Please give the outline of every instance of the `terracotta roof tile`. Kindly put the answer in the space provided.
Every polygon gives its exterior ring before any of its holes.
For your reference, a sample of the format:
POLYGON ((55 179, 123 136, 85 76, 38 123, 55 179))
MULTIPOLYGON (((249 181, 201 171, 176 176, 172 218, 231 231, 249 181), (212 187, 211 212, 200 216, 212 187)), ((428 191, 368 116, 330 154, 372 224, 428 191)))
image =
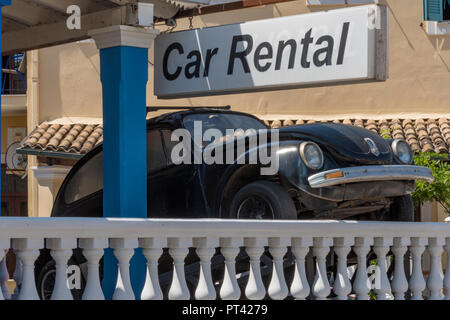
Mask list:
POLYGON ((24 147, 49 151, 82 154, 89 152, 93 147, 102 141, 103 127, 101 124, 96 125, 76 124, 50 124, 45 122, 40 125, 27 137, 22 142, 22 146, 24 147))
MULTIPOLYGON (((282 119, 264 120, 264 123, 272 128, 277 128, 283 126, 288 126, 322 122, 342 123, 362 127, 382 135, 389 135, 394 138, 405 139, 415 152, 423 151, 427 151, 439 153, 450 153, 450 120, 446 118, 434 119, 384 119, 380 120, 366 119, 335 119, 332 121, 321 121, 304 118, 300 119, 290 118, 292 119, 282 119)), ((42 150, 83 154, 88 152, 98 144, 103 142, 103 124, 94 125, 78 124, 51 124, 44 122, 35 129, 21 144, 25 147, 42 150)))
POLYGON ((294 125, 294 122, 291 120, 284 120, 283 122, 283 126, 289 126, 294 125))
MULTIPOLYGON (((450 119, 445 118, 435 119, 384 119, 380 120, 366 119, 350 119, 335 119, 332 121, 321 121, 304 119, 300 119, 295 122, 297 124, 323 122, 327 122, 340 123, 362 127, 382 135, 389 135, 396 139, 405 139, 410 145, 414 152, 423 152, 450 153, 450 119)), ((281 123, 292 123, 278 118, 277 120, 265 120, 265 123, 271 126, 272 128, 279 127, 281 123)))

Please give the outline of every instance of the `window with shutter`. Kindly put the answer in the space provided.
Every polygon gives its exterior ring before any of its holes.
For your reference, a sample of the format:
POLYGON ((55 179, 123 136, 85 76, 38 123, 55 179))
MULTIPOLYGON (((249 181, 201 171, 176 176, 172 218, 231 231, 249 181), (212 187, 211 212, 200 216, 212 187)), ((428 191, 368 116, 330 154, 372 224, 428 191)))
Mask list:
POLYGON ((439 22, 444 20, 444 4, 446 4, 446 8, 448 6, 447 2, 449 1, 447 0, 424 0, 424 20, 433 21, 437 21, 439 22))

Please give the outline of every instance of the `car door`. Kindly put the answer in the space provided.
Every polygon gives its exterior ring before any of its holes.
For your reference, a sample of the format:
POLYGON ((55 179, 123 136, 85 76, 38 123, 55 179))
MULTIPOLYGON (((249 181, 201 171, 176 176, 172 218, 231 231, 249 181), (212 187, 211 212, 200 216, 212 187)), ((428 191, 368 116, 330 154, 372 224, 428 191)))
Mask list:
POLYGON ((66 179, 55 201, 51 216, 80 217, 102 217, 103 209, 102 191, 103 187, 102 152, 98 149, 85 158, 83 157, 66 179))
POLYGON ((150 129, 147 136, 148 140, 147 158, 148 168, 148 217, 155 217, 177 218, 200 217, 204 216, 204 210, 202 194, 198 185, 198 179, 194 165, 190 164, 174 164, 171 158, 172 149, 178 142, 171 141, 172 129, 163 127, 150 129))

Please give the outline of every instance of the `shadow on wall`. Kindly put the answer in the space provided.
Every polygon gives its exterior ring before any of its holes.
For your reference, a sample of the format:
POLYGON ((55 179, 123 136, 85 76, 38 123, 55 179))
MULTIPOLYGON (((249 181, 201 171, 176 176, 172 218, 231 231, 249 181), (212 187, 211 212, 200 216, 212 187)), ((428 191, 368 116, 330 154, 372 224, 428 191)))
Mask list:
POLYGON ((448 51, 450 51, 450 36, 448 35, 444 35, 440 36, 428 36, 428 38, 430 42, 433 46, 437 52, 448 51))
POLYGON ((448 72, 450 73, 450 36, 448 35, 436 36, 431 36, 427 35, 428 39, 435 50, 435 57, 440 59, 442 62, 446 67, 448 72))
POLYGON ((93 63, 93 59, 97 58, 99 54, 99 52, 96 46, 94 41, 85 40, 87 41, 80 42, 78 46, 80 48, 79 49, 88 60, 94 70, 95 70, 99 77, 100 77, 100 73, 99 66, 98 66, 93 63), (83 45, 85 44, 92 44, 90 45, 83 45))
POLYGON ((60 52, 52 47, 41 49, 43 54, 39 54, 39 68, 41 71, 39 75, 40 79, 39 83, 40 101, 41 108, 39 108, 39 121, 51 120, 53 115, 49 115, 47 110, 49 110, 48 104, 53 105, 52 109, 56 111, 60 109, 62 104, 62 95, 60 83, 61 79, 60 78, 61 74, 60 67, 60 52), (49 98, 50 96, 51 101, 45 101, 49 98), (44 94, 48 92, 51 94, 44 94))
POLYGON ((219 13, 221 14, 212 14, 208 15, 200 16, 199 17, 206 27, 210 27, 220 25, 232 24, 236 23, 240 23, 248 21, 266 19, 280 16, 281 14, 275 13, 276 9, 276 5, 269 5, 261 7, 252 7, 251 10, 240 11, 238 15, 235 10, 224 12, 219 13))

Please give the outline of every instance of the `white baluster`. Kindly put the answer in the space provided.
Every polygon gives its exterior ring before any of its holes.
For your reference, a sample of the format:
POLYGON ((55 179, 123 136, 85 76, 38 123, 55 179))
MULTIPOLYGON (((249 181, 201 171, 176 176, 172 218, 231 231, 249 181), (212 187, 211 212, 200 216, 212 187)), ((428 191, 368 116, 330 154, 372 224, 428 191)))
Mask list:
POLYGON ((240 251, 240 247, 243 246, 243 242, 242 238, 221 238, 220 240, 221 252, 225 259, 225 268, 224 277, 220 291, 220 296, 222 300, 238 300, 241 295, 240 289, 236 279, 235 260, 240 251))
POLYGON ((374 275, 380 279, 375 283, 380 285, 374 289, 377 296, 377 300, 385 300, 391 296, 391 289, 388 277, 387 276, 387 266, 386 255, 389 251, 390 247, 393 243, 393 237, 375 237, 373 249, 377 257, 377 272, 379 273, 374 275))
POLYGON ((411 244, 410 249, 412 256, 413 263, 413 267, 411 277, 409 281, 409 288, 412 293, 411 300, 423 300, 422 291, 426 288, 426 284, 424 278, 422 268, 422 254, 425 250, 425 246, 427 243, 427 239, 422 237, 413 237, 411 240, 411 244))
POLYGON ((39 300, 39 296, 37 292, 35 283, 34 266, 35 261, 39 255, 39 249, 44 248, 44 242, 42 238, 23 238, 19 239, 12 239, 12 247, 14 248, 17 255, 21 260, 23 264, 23 278, 20 291, 18 297, 19 300, 39 300))
POLYGON ((6 254, 8 250, 4 250, 3 248, 8 248, 9 246, 9 240, 2 240, 4 239, 0 240, 0 300, 10 300, 11 298, 8 288, 6 284, 9 279, 9 275, 6 264, 6 254))
POLYGON ((9 279, 9 274, 7 268, 6 261, 6 257, 4 257, 3 260, 0 260, 0 300, 11 300, 11 295, 8 288, 7 283, 9 279))
POLYGON ((310 288, 306 274, 305 263, 305 258, 309 251, 309 247, 313 244, 312 238, 306 237, 300 238, 292 238, 292 252, 295 257, 295 268, 294 277, 290 289, 291 295, 298 300, 303 300, 310 295, 310 288))
POLYGON ((246 286, 245 293, 246 297, 251 300, 260 300, 264 298, 265 294, 265 288, 261 278, 260 261, 261 256, 264 252, 264 248, 267 244, 267 238, 244 238, 244 245, 247 253, 250 259, 250 272, 248 282, 246 286))
MULTIPOLYGON (((9 273, 7 268, 6 259, 7 250, 0 249, 0 300, 11 300, 11 295, 8 288, 7 283, 9 279, 9 273)), ((8 239, 4 245, 5 247, 9 247, 9 241, 8 239)), ((2 240, 0 240, 0 248, 3 247, 2 242, 2 240)))
POLYGON ((19 289, 21 286, 23 278, 23 264, 16 251, 15 253, 16 259, 15 270, 14 268, 13 278, 15 282, 15 287, 12 299, 17 300, 19 295, 19 289))
POLYGON ((354 239, 347 237, 339 237, 334 239, 334 251, 337 256, 337 271, 336 276, 334 280, 333 291, 337 296, 337 300, 347 300, 352 288, 347 269, 347 257, 351 249, 351 247, 354 243, 354 239))
POLYGON ((332 244, 332 239, 328 237, 319 237, 313 239, 313 254, 316 259, 316 272, 314 282, 312 287, 312 291, 316 300, 324 300, 327 298, 331 291, 327 275, 326 264, 326 257, 329 251, 332 244))
POLYGON ((285 238, 273 237, 268 240, 269 247, 269 251, 273 258, 273 268, 271 280, 268 289, 268 293, 271 298, 275 300, 281 300, 285 298, 289 293, 288 287, 287 287, 284 274, 283 258, 287 251, 287 246, 289 246, 291 242, 289 238, 285 238))
POLYGON ((219 246, 219 242, 218 238, 212 237, 203 237, 201 238, 194 238, 193 244, 196 249, 196 252, 200 259, 200 276, 199 281, 197 287, 195 291, 195 300, 216 300, 216 293, 211 274, 211 259, 215 252, 215 248, 219 246))
POLYGON ((86 286, 83 293, 82 300, 105 300, 104 295, 101 287, 101 283, 99 275, 99 262, 104 253, 104 249, 108 247, 108 242, 107 238, 83 238, 79 240, 79 245, 83 250, 83 254, 87 261, 87 279, 86 286))
POLYGON ((188 238, 168 238, 169 253, 172 257, 174 261, 174 266, 172 283, 169 292, 168 296, 170 300, 187 300, 191 297, 186 283, 185 277, 184 264, 184 260, 189 251, 188 247, 192 246, 192 239, 188 238))
POLYGON ((115 290, 112 299, 115 300, 135 300, 134 292, 133 292, 130 279, 130 260, 134 254, 134 248, 138 248, 138 240, 135 238, 110 238, 110 247, 114 249, 114 254, 118 260, 118 276, 115 290))
POLYGON ((53 291, 51 296, 51 300, 73 300, 73 298, 68 285, 67 270, 67 263, 72 255, 72 249, 77 247, 77 242, 75 238, 48 238, 47 241, 47 248, 51 250, 50 254, 55 261, 56 272, 55 275, 55 282, 53 291))
POLYGON ((393 243, 392 251, 395 257, 394 274, 393 279, 391 283, 392 290, 394 293, 394 298, 397 300, 405 300, 405 293, 408 288, 408 282, 405 273, 405 269, 404 256, 407 250, 407 247, 410 243, 410 239, 405 237, 395 237, 393 243))
POLYGON ((444 300, 450 300, 450 238, 446 238, 446 244, 444 248, 446 253, 446 271, 443 283, 444 285, 445 295, 444 300))
POLYGON ((357 269, 353 286, 354 291, 356 294, 356 300, 369 300, 369 296, 368 294, 371 288, 370 282, 367 273, 367 255, 370 250, 370 247, 373 243, 373 239, 368 237, 356 237, 353 249, 357 256, 357 269))
POLYGON ((167 240, 162 238, 139 238, 139 246, 143 248, 143 254, 147 260, 147 265, 146 278, 144 286, 141 295, 141 300, 163 300, 163 294, 161 290, 159 282, 158 269, 158 260, 163 252, 162 248, 167 247, 167 240))
POLYGON ((431 260, 430 268, 430 272, 427 281, 427 287, 430 291, 429 300, 441 300, 442 298, 443 281, 442 264, 442 255, 444 242, 444 238, 438 237, 434 237, 429 239, 428 248, 431 260))

